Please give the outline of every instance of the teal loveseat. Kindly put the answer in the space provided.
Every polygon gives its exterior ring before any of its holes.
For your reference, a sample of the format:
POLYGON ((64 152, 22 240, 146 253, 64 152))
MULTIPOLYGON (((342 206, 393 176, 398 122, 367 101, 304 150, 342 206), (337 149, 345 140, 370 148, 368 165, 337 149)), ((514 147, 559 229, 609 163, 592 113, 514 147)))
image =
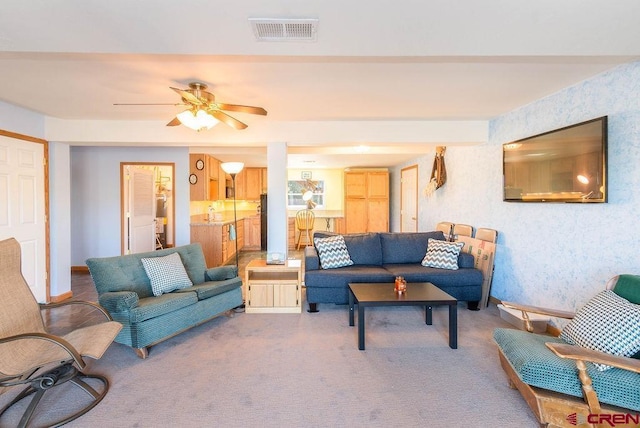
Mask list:
POLYGON ((207 269, 200 244, 192 244, 173 248, 150 252, 102 258, 89 258, 86 262, 97 290, 100 303, 123 328, 116 338, 116 342, 132 347, 141 358, 147 358, 149 347, 190 328, 209 320, 242 304, 242 282, 235 266, 224 266, 207 269), (193 286, 155 296, 141 259, 166 256, 177 252, 193 286))

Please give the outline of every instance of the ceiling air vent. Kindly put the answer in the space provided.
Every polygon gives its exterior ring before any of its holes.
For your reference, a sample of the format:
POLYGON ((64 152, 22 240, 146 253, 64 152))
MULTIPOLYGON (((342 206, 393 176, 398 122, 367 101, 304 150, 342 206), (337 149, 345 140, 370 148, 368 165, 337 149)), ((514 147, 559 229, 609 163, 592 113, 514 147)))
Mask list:
POLYGON ((318 19, 276 19, 254 18, 249 18, 255 36, 258 41, 316 41, 318 19))

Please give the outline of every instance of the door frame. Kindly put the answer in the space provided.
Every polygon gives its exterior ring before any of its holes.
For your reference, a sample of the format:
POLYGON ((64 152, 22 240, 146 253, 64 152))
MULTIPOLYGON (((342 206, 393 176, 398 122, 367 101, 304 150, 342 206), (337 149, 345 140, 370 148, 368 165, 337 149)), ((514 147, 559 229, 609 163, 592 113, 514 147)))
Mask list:
MULTIPOLYGON (((6 137, 43 145, 43 160, 44 182, 44 219, 42 219, 44 224, 45 242, 45 288, 45 300, 47 304, 51 301, 50 288, 50 280, 51 276, 50 263, 50 237, 49 186, 49 158, 48 141, 43 139, 0 129, 0 135, 6 137)), ((56 299, 56 301, 69 297, 65 295, 60 299, 56 299)))
POLYGON ((120 195, 121 229, 120 233, 121 241, 121 254, 125 254, 126 245, 124 241, 124 237, 126 225, 125 205, 124 192, 126 166, 167 167, 171 167, 171 179, 173 184, 172 188, 173 196, 171 199, 171 206, 168 208, 171 213, 171 222, 168 221, 167 228, 170 228, 173 241, 173 245, 175 245, 175 194, 176 190, 175 181, 175 162, 120 162, 120 195))
POLYGON ((400 178, 400 232, 407 232, 403 228, 404 223, 403 218, 408 213, 404 213, 404 199, 409 196, 405 194, 403 184, 403 176, 406 170, 407 171, 415 168, 415 176, 416 180, 415 187, 416 191, 413 196, 415 201, 415 214, 414 212, 415 220, 416 229, 408 232, 416 232, 419 230, 418 213, 418 188, 419 174, 418 165, 416 164, 401 169, 400 178))

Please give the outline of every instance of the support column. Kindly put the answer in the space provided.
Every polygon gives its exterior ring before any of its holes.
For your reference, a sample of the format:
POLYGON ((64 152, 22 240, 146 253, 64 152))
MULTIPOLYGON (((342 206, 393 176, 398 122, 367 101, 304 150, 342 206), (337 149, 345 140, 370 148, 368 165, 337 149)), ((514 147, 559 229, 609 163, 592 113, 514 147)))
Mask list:
POLYGON ((268 183, 267 192, 268 196, 267 205, 267 251, 270 253, 277 252, 288 256, 288 229, 287 206, 287 143, 276 142, 267 144, 267 179, 268 183))

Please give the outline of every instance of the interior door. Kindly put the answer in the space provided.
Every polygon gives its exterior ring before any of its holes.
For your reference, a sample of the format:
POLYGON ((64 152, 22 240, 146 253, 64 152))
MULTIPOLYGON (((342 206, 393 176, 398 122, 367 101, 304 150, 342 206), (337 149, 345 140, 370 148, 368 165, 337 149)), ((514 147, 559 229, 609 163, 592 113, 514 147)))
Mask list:
POLYGON ((125 215, 124 236, 125 254, 153 251, 156 249, 156 207, 154 170, 129 165, 125 165, 123 175, 125 182, 123 186, 125 215))
POLYGON ((11 136, 0 135, 0 239, 14 238, 20 243, 21 251, 22 273, 37 301, 43 303, 49 300, 48 282, 47 231, 46 178, 46 141, 11 136))
POLYGON ((401 169, 401 232, 418 232, 418 214, 417 207, 418 187, 417 183, 418 179, 418 169, 417 165, 401 169))

